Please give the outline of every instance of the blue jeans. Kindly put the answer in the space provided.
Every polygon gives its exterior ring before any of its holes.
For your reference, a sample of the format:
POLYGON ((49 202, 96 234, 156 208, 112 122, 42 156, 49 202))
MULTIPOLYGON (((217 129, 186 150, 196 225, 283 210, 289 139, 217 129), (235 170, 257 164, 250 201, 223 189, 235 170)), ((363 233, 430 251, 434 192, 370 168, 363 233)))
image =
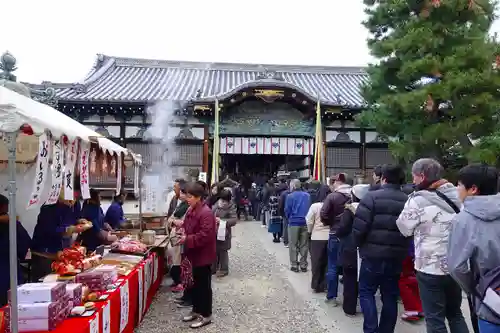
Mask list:
POLYGON ((328 252, 328 261, 326 278, 327 280, 327 299, 332 299, 338 297, 338 280, 339 280, 337 271, 339 254, 340 245, 340 241, 338 237, 334 235, 330 235, 329 237, 327 250, 328 252))
POLYGON ((359 285, 359 291, 360 303, 364 318, 363 329, 364 333, 394 333, 396 323, 398 316, 398 303, 399 290, 398 283, 402 269, 402 260, 396 259, 362 259, 360 270, 359 285), (375 295, 379 287, 382 299, 382 309, 379 322, 376 304, 375 295))
POLYGON ((479 319, 478 321, 480 333, 496 333, 500 332, 500 325, 498 325, 479 319))

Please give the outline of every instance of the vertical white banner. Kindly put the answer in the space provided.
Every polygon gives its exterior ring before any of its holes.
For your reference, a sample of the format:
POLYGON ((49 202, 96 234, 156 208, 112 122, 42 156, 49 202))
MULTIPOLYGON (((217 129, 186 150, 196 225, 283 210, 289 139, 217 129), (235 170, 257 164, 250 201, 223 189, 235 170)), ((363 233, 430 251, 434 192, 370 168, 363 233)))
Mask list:
POLYGON ((122 184, 122 173, 123 169, 122 164, 122 157, 121 153, 118 153, 117 160, 117 177, 116 194, 119 195, 121 190, 122 184))
POLYGON ((90 321, 89 329, 89 333, 99 333, 99 313, 96 313, 95 318, 90 321))
POLYGON ((51 141, 49 137, 45 132, 39 138, 39 149, 36 162, 36 170, 34 182, 32 190, 28 204, 26 209, 30 209, 40 204, 41 202, 41 198, 48 174, 49 170, 49 152, 51 141))
POLYGON ((126 280, 124 284, 121 286, 120 291, 120 328, 119 333, 123 332, 128 323, 129 313, 129 287, 128 280, 126 280))
POLYGON ((48 205, 54 204, 58 201, 62 186, 63 182, 64 165, 63 164, 63 153, 62 144, 60 140, 56 140, 53 145, 52 152, 52 185, 50 190, 49 195, 45 203, 48 205))
POLYGON ((249 137, 251 138, 248 138, 248 146, 249 144, 248 153, 251 154, 256 154, 260 153, 258 151, 257 142, 257 138, 253 137, 249 137))
POLYGON ((76 138, 69 142, 66 148, 66 164, 64 178, 64 200, 74 200, 74 176, 75 168, 77 160, 78 148, 78 139, 76 138))
POLYGON ((110 301, 106 301, 106 305, 103 307, 102 324, 103 333, 109 333, 111 332, 110 327, 110 301))
POLYGON ((138 311, 139 315, 138 322, 139 324, 142 320, 144 312, 144 300, 143 302, 144 294, 144 287, 143 268, 141 265, 138 269, 138 311))
POLYGON ((235 154, 242 154, 243 150, 243 141, 241 137, 235 137, 233 141, 234 145, 233 152, 235 154))
POLYGON ((232 137, 226 137, 226 153, 229 154, 234 154, 235 152, 235 145, 234 138, 232 137))
POLYGON ((81 195, 83 199, 90 199, 89 172, 89 165, 90 143, 82 141, 80 147, 80 164, 79 162, 80 170, 79 168, 80 174, 80 187, 81 195))
POLYGON ((134 194, 136 198, 140 198, 139 195, 139 189, 140 173, 139 175, 140 169, 140 165, 134 163, 133 168, 134 166, 134 177, 133 181, 134 187, 134 194))
POLYGON ((153 264, 153 276, 152 283, 154 284, 156 282, 158 275, 158 255, 154 255, 153 264))

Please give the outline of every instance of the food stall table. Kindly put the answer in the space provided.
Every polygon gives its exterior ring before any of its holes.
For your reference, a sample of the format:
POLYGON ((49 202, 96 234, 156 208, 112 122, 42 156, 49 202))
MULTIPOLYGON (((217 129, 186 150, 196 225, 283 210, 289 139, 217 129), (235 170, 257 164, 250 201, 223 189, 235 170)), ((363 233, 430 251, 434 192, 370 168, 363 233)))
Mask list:
MULTIPOLYGON (((126 276, 121 277, 121 282, 115 290, 109 293, 106 300, 95 302, 96 306, 96 311, 91 317, 82 317, 68 318, 56 327, 51 333, 133 333, 136 326, 138 325, 149 308, 156 293, 160 287, 163 275, 160 274, 163 261, 154 251, 143 260, 126 276), (142 311, 142 315, 138 314, 142 311)), ((0 312, 0 333, 6 332, 5 325, 3 318, 3 312, 0 312)), ((46 332, 31 332, 34 333, 48 333, 46 332)))

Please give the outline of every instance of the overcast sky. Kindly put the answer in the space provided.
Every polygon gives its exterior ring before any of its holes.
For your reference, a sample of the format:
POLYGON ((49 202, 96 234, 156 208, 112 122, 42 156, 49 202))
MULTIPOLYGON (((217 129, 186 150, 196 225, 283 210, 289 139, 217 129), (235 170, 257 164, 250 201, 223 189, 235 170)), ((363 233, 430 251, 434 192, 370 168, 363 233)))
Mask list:
MULTIPOLYGON (((176 60, 318 65, 364 66, 371 60, 365 42, 367 34, 361 23, 364 17, 362 0, 254 0, 250 1, 232 0, 140 0, 93 0, 79 1, 47 0, 43 1, 23 0, 7 0, 2 6, 2 30, 0 36, 0 51, 9 50, 18 60, 17 76, 19 80, 37 83, 42 81, 65 82, 78 82, 90 69, 97 53, 116 56, 176 60)), ((494 31, 499 31, 500 24, 496 24, 494 31)))

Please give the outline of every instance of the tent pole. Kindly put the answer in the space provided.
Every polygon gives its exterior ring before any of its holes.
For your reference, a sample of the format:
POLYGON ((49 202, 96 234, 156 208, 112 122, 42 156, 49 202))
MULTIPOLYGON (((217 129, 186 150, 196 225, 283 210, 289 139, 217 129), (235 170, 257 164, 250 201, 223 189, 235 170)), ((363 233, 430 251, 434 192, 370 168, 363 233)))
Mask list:
POLYGON ((11 333, 18 333, 18 307, 17 290, 18 274, 17 269, 18 265, 17 250, 17 235, 16 200, 16 158, 17 132, 12 133, 8 133, 8 139, 10 144, 8 146, 8 158, 9 180, 9 248, 10 286, 10 323, 11 333))
POLYGON ((143 217, 142 219, 143 211, 142 213, 143 207, 143 193, 142 174, 142 170, 143 166, 141 165, 137 165, 135 166, 139 168, 139 175, 138 180, 139 184, 139 217, 140 231, 142 234, 143 228, 143 217))

